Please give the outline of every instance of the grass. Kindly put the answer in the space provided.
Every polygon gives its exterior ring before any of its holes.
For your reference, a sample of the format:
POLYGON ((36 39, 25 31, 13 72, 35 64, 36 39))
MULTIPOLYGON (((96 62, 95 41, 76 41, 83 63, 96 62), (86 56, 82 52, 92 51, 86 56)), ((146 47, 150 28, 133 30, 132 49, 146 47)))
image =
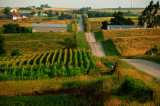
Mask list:
POLYGON ((156 45, 160 46, 160 28, 151 28, 149 29, 136 29, 120 30, 106 30, 108 31, 103 30, 104 39, 107 40, 111 38, 114 42, 118 50, 122 56, 137 56, 144 55, 146 52, 147 51, 154 47, 154 45, 156 45))
POLYGON ((97 41, 102 43, 104 49, 106 54, 106 56, 115 56, 113 55, 121 56, 118 50, 117 49, 117 48, 113 40, 112 39, 104 40, 104 37, 102 31, 97 31, 99 32, 95 32, 96 38, 97 41))
POLYGON ((39 53, 43 51, 44 52, 62 49, 66 46, 59 42, 63 42, 65 38, 72 38, 74 37, 74 33, 31 33, 29 34, 3 34, 3 35, 5 39, 5 50, 6 50, 8 54, 10 54, 12 50, 19 49, 22 54, 26 54, 39 53))
POLYGON ((137 59, 141 59, 146 60, 160 64, 160 56, 142 56, 140 57, 136 57, 137 59))
POLYGON ((67 24, 67 32, 71 32, 72 30, 72 24, 67 24))
POLYGON ((3 27, 0 27, 0 34, 3 33, 3 27))
POLYGON ((118 50, 117 49, 117 48, 113 40, 111 39, 107 39, 109 40, 103 41, 101 42, 105 51, 107 57, 108 56, 112 56, 116 55, 117 56, 121 56, 118 50))
POLYGON ((14 97, 0 97, 0 105, 34 105, 32 106, 37 105, 47 105, 45 106, 52 105, 60 105, 64 106, 62 105, 70 106, 82 104, 89 104, 87 100, 83 98, 75 97, 68 96, 62 95, 46 95, 42 96, 30 96, 14 97))
POLYGON ((85 37, 84 32, 77 32, 77 35, 76 36, 78 40, 78 47, 81 49, 86 49, 86 50, 90 49, 88 42, 87 42, 85 37))

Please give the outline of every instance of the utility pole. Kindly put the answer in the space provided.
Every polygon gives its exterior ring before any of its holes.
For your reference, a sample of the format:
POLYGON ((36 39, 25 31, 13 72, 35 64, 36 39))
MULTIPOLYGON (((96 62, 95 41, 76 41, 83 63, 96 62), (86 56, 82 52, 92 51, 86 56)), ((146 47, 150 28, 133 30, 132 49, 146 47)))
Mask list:
POLYGON ((133 0, 131 0, 131 8, 133 8, 133 0))

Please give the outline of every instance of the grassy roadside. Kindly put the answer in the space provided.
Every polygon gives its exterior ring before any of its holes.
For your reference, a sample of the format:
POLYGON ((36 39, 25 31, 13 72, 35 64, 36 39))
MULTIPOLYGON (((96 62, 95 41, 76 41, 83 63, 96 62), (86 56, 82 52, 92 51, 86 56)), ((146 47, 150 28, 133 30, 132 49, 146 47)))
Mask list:
POLYGON ((86 49, 86 50, 90 49, 88 42, 87 43, 86 38, 84 32, 77 32, 77 36, 76 36, 78 39, 78 47, 81 49, 86 49))
POLYGON ((160 56, 142 56, 140 57, 134 57, 137 59, 141 59, 146 60, 160 64, 160 56))
POLYGON ((117 48, 113 40, 112 39, 104 40, 104 37, 102 31, 97 31, 99 32, 95 32, 96 38, 97 41, 102 43, 104 49, 106 54, 106 56, 115 56, 113 55, 121 56, 118 50, 117 49, 117 48))

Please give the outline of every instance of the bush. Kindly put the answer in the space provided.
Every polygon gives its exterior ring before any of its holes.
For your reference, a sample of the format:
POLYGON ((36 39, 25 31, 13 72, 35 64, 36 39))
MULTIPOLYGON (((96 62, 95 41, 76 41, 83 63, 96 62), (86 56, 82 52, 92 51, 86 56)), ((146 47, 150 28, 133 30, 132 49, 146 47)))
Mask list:
POLYGON ((3 33, 30 33, 30 29, 29 31, 28 28, 19 26, 19 24, 10 24, 12 23, 3 25, 3 29, 4 27, 3 33))
POLYGON ((6 52, 4 48, 4 38, 1 34, 0 37, 0 55, 4 55, 6 52))
POLYGON ((145 54, 150 55, 151 55, 159 51, 160 51, 160 49, 156 44, 152 49, 147 51, 145 54))
POLYGON ((120 88, 118 92, 120 94, 127 95, 131 95, 132 97, 137 99, 141 101, 142 102, 143 102, 148 99, 151 100, 153 97, 153 89, 152 89, 148 86, 142 81, 139 79, 129 78, 127 79, 122 83, 120 88))
POLYGON ((17 56, 21 55, 19 49, 15 50, 14 49, 11 53, 11 56, 16 56, 17 54, 17 56))

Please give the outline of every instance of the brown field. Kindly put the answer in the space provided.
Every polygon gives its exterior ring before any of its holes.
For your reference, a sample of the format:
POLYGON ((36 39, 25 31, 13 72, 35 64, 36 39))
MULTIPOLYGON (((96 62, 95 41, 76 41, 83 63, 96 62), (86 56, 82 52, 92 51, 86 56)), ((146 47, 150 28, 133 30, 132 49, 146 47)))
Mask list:
MULTIPOLYGON (((95 11, 108 12, 116 12, 120 11, 124 12, 128 12, 128 10, 97 10, 92 9, 91 11, 95 11)), ((131 12, 136 13, 140 13, 145 9, 138 9, 134 10, 129 10, 131 12)))
POLYGON ((103 30, 103 32, 105 40, 110 39, 108 38, 112 38, 114 41, 117 47, 117 48, 122 55, 123 56, 133 56, 144 55, 146 52, 147 51, 154 47, 154 45, 156 45, 160 46, 160 28, 156 28, 152 29, 152 28, 150 29, 138 29, 122 30, 106 30, 108 31, 103 30))
POLYGON ((42 24, 70 24, 73 20, 74 22, 74 19, 62 20, 55 19, 47 20, 46 21, 42 20, 44 18, 31 18, 31 20, 29 21, 15 21, 11 20, 3 19, 0 20, 0 27, 1 27, 5 24, 13 23, 14 24, 19 24, 20 26, 31 27, 32 27, 32 24, 38 22, 40 22, 42 24))
POLYGON ((62 11, 71 10, 68 8, 43 8, 43 10, 51 10, 62 11))
MULTIPOLYGON (((115 18, 113 17, 99 17, 97 18, 88 18, 88 21, 91 22, 99 22, 108 21, 108 22, 112 19, 110 18, 115 18)), ((135 25, 138 25, 138 19, 137 21, 138 17, 136 16, 125 16, 125 18, 130 18, 134 21, 135 25)))

